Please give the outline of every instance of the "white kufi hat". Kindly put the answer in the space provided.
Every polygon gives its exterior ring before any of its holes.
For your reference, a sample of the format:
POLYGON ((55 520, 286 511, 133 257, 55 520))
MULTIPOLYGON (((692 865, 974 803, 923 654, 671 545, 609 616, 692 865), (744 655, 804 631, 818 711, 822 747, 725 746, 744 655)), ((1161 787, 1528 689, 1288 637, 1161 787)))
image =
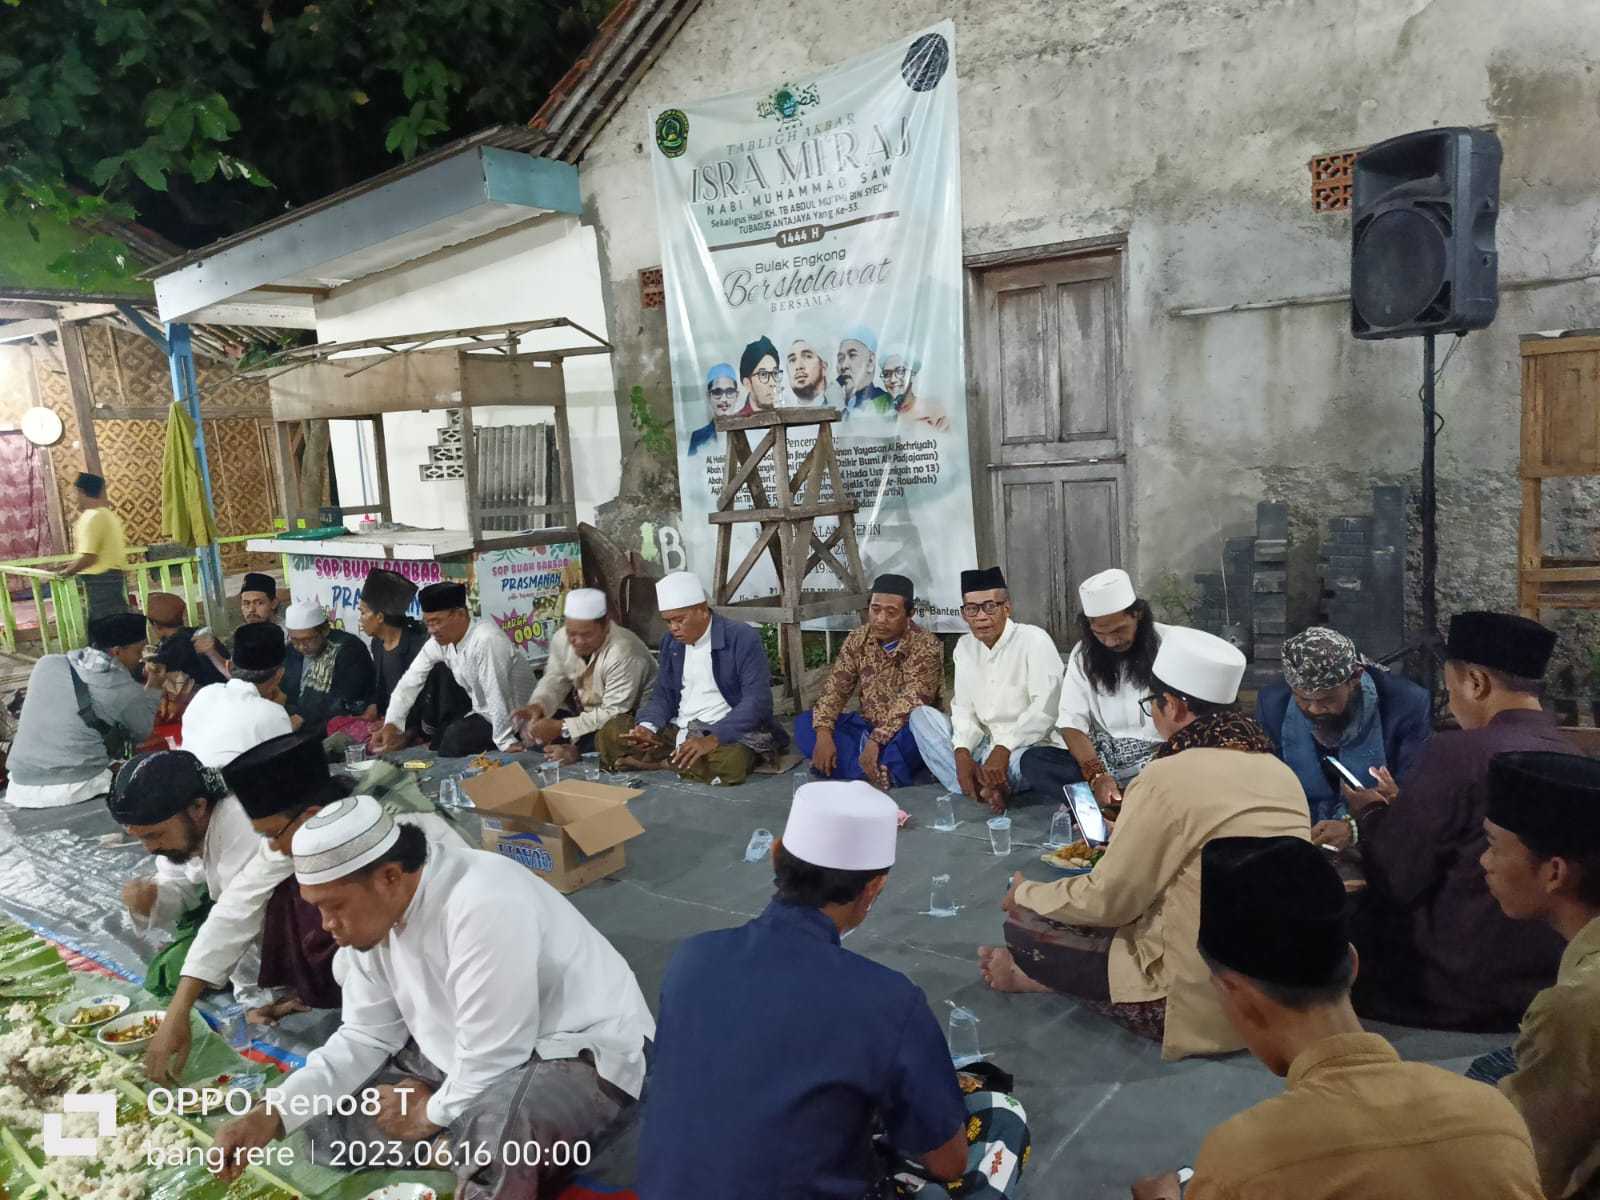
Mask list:
POLYGON ((1246 658, 1236 647, 1221 638, 1199 630, 1180 627, 1170 629, 1162 634, 1152 673, 1159 683, 1190 696, 1217 704, 1232 704, 1237 698, 1238 690, 1246 669, 1246 658))
POLYGON ((284 706, 265 699, 253 684, 240 680, 229 680, 223 683, 210 684, 197 690, 182 716, 182 745, 199 759, 203 766, 220 769, 244 752, 266 741, 292 732, 292 724, 284 706))
POLYGON ((293 602, 285 615, 285 628, 292 631, 302 631, 316 629, 329 622, 328 613, 318 602, 308 600, 293 602))
POLYGON ((341 799, 322 809, 296 831, 291 842, 296 878, 301 885, 314 885, 328 883, 349 875, 373 862, 393 847, 399 838, 399 830, 392 818, 372 796, 358 795, 341 799))
POLYGON ((584 588, 567 591, 563 611, 565 617, 580 620, 601 620, 607 615, 607 596, 602 590, 584 588))
POLYGON ((792 856, 814 866, 844 870, 875 871, 891 868, 895 860, 898 808, 892 800, 863 781, 846 782, 815 782, 802 785, 794 794, 790 815, 781 839, 783 847, 792 856))
POLYGON ((1136 602, 1137 597, 1131 578, 1125 570, 1112 568, 1093 575, 1083 581, 1079 588, 1082 611, 1086 617, 1093 619, 1126 611, 1136 602))
POLYGON ((698 576, 690 572, 675 572, 667 575, 656 583, 656 589, 658 610, 664 612, 687 608, 708 602, 705 590, 698 576))

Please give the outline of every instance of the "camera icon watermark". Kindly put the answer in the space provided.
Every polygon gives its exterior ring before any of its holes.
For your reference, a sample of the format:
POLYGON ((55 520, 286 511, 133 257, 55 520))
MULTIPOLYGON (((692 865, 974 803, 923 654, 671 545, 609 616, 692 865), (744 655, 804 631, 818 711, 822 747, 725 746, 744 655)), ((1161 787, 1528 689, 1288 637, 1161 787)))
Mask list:
POLYGON ((48 1158, 85 1158, 97 1155, 100 1139, 114 1136, 118 1128, 116 1115, 117 1097, 115 1093, 97 1092, 67 1095, 62 1100, 62 1113, 44 1114, 41 1128, 44 1154, 48 1158), (63 1137, 64 1115, 68 1113, 88 1113, 97 1116, 97 1133, 95 1137, 63 1137))

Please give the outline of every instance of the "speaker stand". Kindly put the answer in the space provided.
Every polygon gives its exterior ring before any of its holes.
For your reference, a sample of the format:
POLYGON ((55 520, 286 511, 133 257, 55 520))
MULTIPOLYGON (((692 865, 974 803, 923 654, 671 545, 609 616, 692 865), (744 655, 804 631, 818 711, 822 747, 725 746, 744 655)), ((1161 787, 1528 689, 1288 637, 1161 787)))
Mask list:
POLYGON ((1437 505, 1435 470, 1435 454, 1437 435, 1437 418, 1435 400, 1435 334, 1429 333, 1423 337, 1423 363, 1424 377, 1421 392, 1424 431, 1423 435, 1420 506, 1422 575, 1421 588, 1421 615, 1422 683, 1432 698, 1435 694, 1438 667, 1437 574, 1437 544, 1436 539, 1437 505))

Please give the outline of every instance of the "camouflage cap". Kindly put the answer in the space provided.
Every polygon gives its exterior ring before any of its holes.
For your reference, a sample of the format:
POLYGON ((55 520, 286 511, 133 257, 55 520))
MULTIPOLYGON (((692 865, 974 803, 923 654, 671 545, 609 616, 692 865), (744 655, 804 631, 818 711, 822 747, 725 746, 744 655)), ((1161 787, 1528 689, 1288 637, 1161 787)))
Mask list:
POLYGON ((1362 660, 1353 642, 1346 636, 1330 628, 1313 626, 1286 640, 1282 647, 1282 667, 1285 680, 1293 690, 1305 692, 1322 692, 1341 685, 1353 678, 1361 666, 1362 660))

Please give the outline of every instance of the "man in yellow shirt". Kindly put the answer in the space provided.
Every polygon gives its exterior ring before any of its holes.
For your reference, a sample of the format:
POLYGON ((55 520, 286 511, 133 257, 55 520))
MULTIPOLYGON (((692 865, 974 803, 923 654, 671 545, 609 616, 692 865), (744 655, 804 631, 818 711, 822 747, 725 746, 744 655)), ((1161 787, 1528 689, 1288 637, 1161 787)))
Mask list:
POLYGON ((1525 1013, 1514 1049, 1515 1071, 1498 1085, 1528 1123, 1545 1195, 1553 1200, 1592 1200, 1600 1195, 1600 760, 1551 752, 1510 752, 1491 759, 1486 828, 1488 847, 1480 860, 1489 890, 1509 918, 1546 923, 1567 942, 1554 985, 1538 993, 1525 1013))
POLYGON ((60 573, 60 577, 82 576, 87 603, 88 621, 128 611, 126 578, 127 558, 124 523, 105 499, 105 480, 101 476, 85 472, 79 474, 74 484, 81 512, 74 529, 77 558, 60 573))
POLYGON ((1198 1152, 1188 1190, 1182 1194, 1176 1173, 1142 1181, 1132 1191, 1136 1200, 1320 1200, 1354 1196, 1367 1200, 1538 1200, 1540 1193, 1528 1131, 1510 1104, 1493 1089, 1430 1065, 1404 1062, 1384 1038, 1363 1031, 1349 998, 1359 959, 1350 943, 1344 886, 1325 854, 1302 837, 1214 838, 1201 851, 1201 912, 1198 946, 1225 1014, 1251 1052, 1275 1074, 1286 1077, 1286 1090, 1212 1129, 1198 1152))

